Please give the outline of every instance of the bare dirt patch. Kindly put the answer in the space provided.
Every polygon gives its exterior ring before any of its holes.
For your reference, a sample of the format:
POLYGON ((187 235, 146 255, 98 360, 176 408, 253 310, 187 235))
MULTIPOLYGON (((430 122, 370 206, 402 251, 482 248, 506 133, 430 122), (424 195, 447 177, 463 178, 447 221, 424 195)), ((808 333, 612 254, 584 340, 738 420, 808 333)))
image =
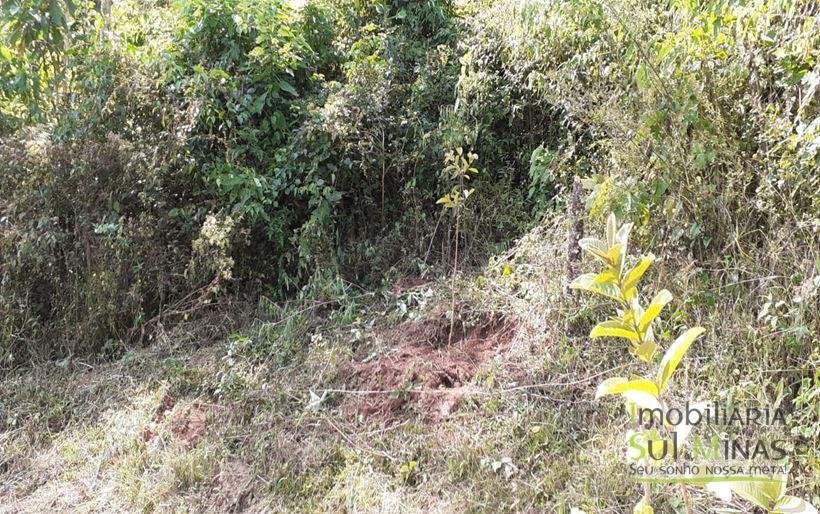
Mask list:
POLYGON ((154 420, 157 422, 161 422, 165 418, 166 414, 174 408, 176 401, 173 397, 166 393, 161 400, 160 404, 157 408, 154 413, 154 420))
POLYGON ((174 409, 170 418, 170 426, 172 434, 179 439, 184 446, 190 448, 197 445, 206 431, 209 412, 208 407, 198 402, 195 402, 184 408, 178 407, 174 409))
POLYGON ((422 286, 429 283, 429 280, 420 277, 412 276, 406 276, 398 279, 394 282, 391 293, 395 297, 400 296, 408 291, 422 286))
POLYGON ((435 312, 418 320, 405 322, 388 333, 389 350, 375 359, 354 364, 353 379, 361 395, 356 395, 348 413, 379 419, 398 417, 415 409, 424 417, 438 419, 447 417, 456 409, 464 396, 472 390, 469 383, 481 366, 509 348, 517 325, 514 321, 500 316, 482 315, 469 327, 457 322, 452 344, 448 344, 449 321, 443 312, 435 312))

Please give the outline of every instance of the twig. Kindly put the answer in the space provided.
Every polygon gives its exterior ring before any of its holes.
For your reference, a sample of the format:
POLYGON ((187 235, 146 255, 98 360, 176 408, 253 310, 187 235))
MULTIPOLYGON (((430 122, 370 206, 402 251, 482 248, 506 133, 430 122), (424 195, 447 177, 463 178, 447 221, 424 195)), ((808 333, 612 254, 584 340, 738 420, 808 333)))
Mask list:
POLYGON ((370 448, 361 446, 354 441, 337 426, 328 418, 325 418, 325 420, 335 431, 339 433, 344 440, 353 447, 371 454, 390 460, 391 462, 395 462, 395 459, 387 453, 370 448))
MULTIPOLYGON (((578 380, 567 382, 548 382, 510 387, 493 390, 483 390, 477 389, 461 391, 466 396, 490 396, 498 394, 506 394, 533 389, 550 388, 560 388, 587 383, 596 378, 627 366, 624 364, 599 373, 594 374, 578 380)), ((373 395, 393 394, 397 390, 362 390, 340 389, 324 389, 323 392, 330 393, 356 395, 362 396, 373 395)), ((451 388, 438 389, 431 388, 427 389, 414 389, 410 392, 414 394, 445 394, 453 392, 451 388)))

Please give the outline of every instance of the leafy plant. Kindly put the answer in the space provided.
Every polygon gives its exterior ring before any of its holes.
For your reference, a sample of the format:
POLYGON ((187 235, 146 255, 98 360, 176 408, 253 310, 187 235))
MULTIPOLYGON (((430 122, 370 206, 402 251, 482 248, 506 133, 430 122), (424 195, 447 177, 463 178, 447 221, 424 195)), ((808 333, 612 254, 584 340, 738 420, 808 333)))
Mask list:
MULTIPOLYGON (((633 224, 629 223, 618 226, 616 216, 612 212, 606 222, 606 239, 586 238, 579 241, 581 248, 603 264, 602 272, 583 274, 572 281, 570 288, 592 292, 617 302, 617 315, 595 326, 590 333, 590 338, 611 337, 626 339, 634 356, 650 364, 657 349, 652 325, 663 309, 672 299, 672 294, 664 288, 656 294, 645 308, 641 304, 638 283, 654 260, 654 255, 642 255, 631 268, 626 265, 628 254, 628 240, 633 224)), ((706 329, 694 326, 681 334, 667 349, 653 378, 636 378, 614 377, 605 380, 597 387, 596 398, 616 394, 622 396, 627 402, 640 408, 663 409, 662 395, 666 389, 673 374, 691 345, 706 329)), ((635 508, 635 513, 652 514, 649 483, 644 486, 644 496, 635 508)))
MULTIPOLYGON (((607 219, 606 239, 585 238, 578 242, 581 248, 603 264, 602 272, 584 274, 573 280, 569 287, 598 294, 616 302, 618 306, 616 316, 595 326, 590 333, 590 338, 611 337, 626 339, 633 354, 642 361, 651 363, 657 347, 651 326, 663 309, 672 299, 672 295, 666 288, 657 293, 645 309, 641 304, 638 283, 654 260, 652 254, 640 256, 632 268, 626 266, 629 234, 633 226, 630 222, 619 226, 613 212, 607 219)), ((632 408, 660 409, 661 413, 667 411, 663 396, 674 373, 694 341, 706 331, 703 327, 691 327, 669 345, 653 375, 649 377, 614 377, 604 380, 597 388, 596 399, 606 395, 621 395, 632 408)), ((727 488, 771 513, 816 513, 813 507, 799 498, 785 495, 786 475, 768 481, 746 482, 729 482, 727 488)), ((634 508, 635 514, 652 514, 649 483, 645 483, 643 497, 634 508)), ((681 484, 687 512, 692 512, 691 502, 685 484, 681 484)), ((656 430, 652 430, 647 440, 652 445, 661 442, 656 430)))
POLYGON ((444 173, 448 175, 451 180, 456 180, 457 184, 453 186, 450 192, 437 200, 436 204, 442 205, 444 209, 452 209, 455 217, 455 243, 451 287, 451 315, 448 344, 452 344, 455 320, 455 308, 456 280, 458 265, 459 233, 459 224, 462 206, 474 191, 474 188, 465 189, 465 182, 470 180, 471 174, 477 174, 479 170, 472 165, 477 160, 478 156, 471 152, 464 153, 463 148, 459 146, 454 150, 450 150, 446 155, 444 173))
POLYGON ((817 514, 817 509, 800 498, 786 494, 787 475, 783 474, 766 481, 731 483, 731 490, 748 501, 772 514, 817 514))

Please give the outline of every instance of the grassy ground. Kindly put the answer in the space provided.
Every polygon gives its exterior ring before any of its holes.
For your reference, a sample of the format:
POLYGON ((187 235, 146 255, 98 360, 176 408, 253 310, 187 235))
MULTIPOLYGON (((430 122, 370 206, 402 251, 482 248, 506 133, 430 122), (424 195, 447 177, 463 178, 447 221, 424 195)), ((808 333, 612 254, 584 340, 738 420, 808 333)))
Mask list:
MULTIPOLYGON (((640 371, 621 347, 610 341, 589 343, 585 335, 607 310, 600 304, 565 294, 563 221, 543 224, 521 240, 513 251, 492 260, 483 272, 462 276, 459 288, 460 319, 453 345, 447 346, 449 293, 446 280, 408 279, 381 293, 364 293, 342 284, 336 297, 280 307, 264 302, 232 318, 207 325, 201 320, 174 327, 149 348, 130 351, 114 362, 92 363, 77 359, 21 370, 1 380, 0 510, 9 512, 80 511, 169 511, 494 512, 499 511, 568 512, 574 507, 591 512, 626 513, 640 496, 640 486, 627 479, 622 444, 628 421, 618 401, 594 400, 595 387, 605 376, 640 371)), ((806 339, 784 341, 781 333, 761 329, 760 299, 739 286, 722 286, 712 300, 678 301, 665 330, 697 322, 709 330, 676 380, 682 398, 756 398, 779 402, 789 411, 789 425, 782 429, 795 448, 790 493, 819 500, 817 368, 820 357, 815 331, 806 339)), ((669 283, 677 298, 687 298, 687 291, 708 291, 699 273, 688 273, 679 262, 660 264, 646 283, 669 283)), ((658 486, 654 491, 656 512, 684 512, 677 487, 658 486)), ((696 512, 712 512, 718 504, 708 492, 691 489, 696 512)))

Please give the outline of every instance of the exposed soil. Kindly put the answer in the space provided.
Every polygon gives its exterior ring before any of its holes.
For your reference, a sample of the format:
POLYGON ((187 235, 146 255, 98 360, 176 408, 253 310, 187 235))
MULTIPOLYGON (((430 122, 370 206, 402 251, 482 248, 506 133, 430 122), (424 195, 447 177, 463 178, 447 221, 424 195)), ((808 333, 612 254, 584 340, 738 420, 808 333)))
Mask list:
POLYGON ((153 422, 141 429, 141 438, 147 442, 153 439, 157 434, 157 426, 167 420, 168 425, 173 436, 186 448, 192 448, 198 444, 207 429, 209 407, 196 401, 189 405, 181 405, 171 396, 166 393, 154 413, 153 422))
POLYGON ((201 438, 206 433, 209 410, 205 405, 196 402, 185 408, 181 408, 177 407, 173 412, 170 418, 171 431, 181 442, 185 446, 190 448, 197 445, 201 438))
POLYGON ((173 397, 166 393, 161 400, 160 403, 155 412, 154 420, 157 422, 161 422, 165 418, 166 414, 174 408, 176 401, 173 397))
POLYGON ((469 383, 481 366, 509 348, 517 325, 513 320, 498 316, 482 315, 471 327, 456 323, 452 343, 448 344, 450 322, 444 313, 437 312, 417 320, 405 322, 388 333, 389 350, 375 359, 354 364, 353 379, 361 395, 356 395, 348 412, 355 415, 363 415, 368 418, 383 419, 398 417, 415 411, 427 418, 435 420, 445 418, 455 411, 464 396, 472 389, 469 383))
POLYGON ((412 276, 405 276, 396 280, 393 284, 392 290, 391 292, 394 297, 398 297, 406 292, 419 287, 430 282, 428 280, 420 277, 412 276))

